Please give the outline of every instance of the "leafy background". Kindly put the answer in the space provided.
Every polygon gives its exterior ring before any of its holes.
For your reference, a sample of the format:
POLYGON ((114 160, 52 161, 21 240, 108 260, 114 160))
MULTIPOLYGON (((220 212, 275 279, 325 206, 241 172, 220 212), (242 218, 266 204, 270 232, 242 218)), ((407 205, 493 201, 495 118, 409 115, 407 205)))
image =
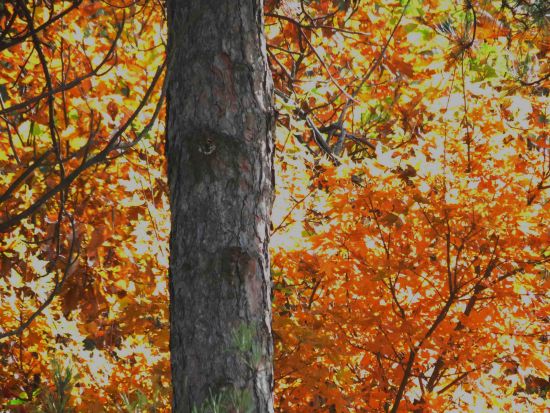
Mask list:
MULTIPOLYGON (((278 116, 276 165, 277 190, 272 233, 276 399, 278 412, 466 411, 545 411, 549 406, 548 309, 548 246, 550 157, 548 136, 549 48, 548 5, 543 1, 397 1, 269 0, 265 4, 267 48, 275 84, 278 116)), ((6 410, 32 411, 37 405, 46 408, 69 364, 77 376, 66 390, 76 411, 170 411, 167 274, 169 219, 164 159, 164 114, 162 87, 166 40, 164 3, 152 0, 74 1, 9 0, 0 6, 0 287, 0 401, 6 410)))

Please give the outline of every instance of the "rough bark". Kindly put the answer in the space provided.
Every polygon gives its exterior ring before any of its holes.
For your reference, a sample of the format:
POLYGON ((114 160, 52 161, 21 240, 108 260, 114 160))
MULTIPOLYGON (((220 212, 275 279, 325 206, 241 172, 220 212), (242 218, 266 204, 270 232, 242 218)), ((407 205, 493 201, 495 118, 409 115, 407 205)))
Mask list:
POLYGON ((168 0, 168 15, 170 74, 168 88, 167 151, 172 220, 170 269, 171 355, 174 413, 190 412, 194 406, 200 407, 208 397, 232 394, 251 401, 248 412, 272 412, 272 372, 271 293, 268 250, 269 224, 273 193, 273 119, 271 74, 268 69, 263 31, 263 0, 168 0), (245 339, 249 333, 253 341, 245 339))

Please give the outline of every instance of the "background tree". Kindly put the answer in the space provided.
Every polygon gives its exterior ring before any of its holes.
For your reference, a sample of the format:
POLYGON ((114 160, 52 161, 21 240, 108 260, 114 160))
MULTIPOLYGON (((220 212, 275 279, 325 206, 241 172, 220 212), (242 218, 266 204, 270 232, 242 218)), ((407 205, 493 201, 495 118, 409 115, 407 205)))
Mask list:
POLYGON ((169 377, 162 372, 168 371, 168 341, 166 272, 168 248, 168 200, 162 171, 164 136, 154 119, 163 116, 159 98, 164 66, 163 13, 160 3, 144 1, 11 1, 0 3, 0 365, 0 405, 24 406, 55 381, 49 367, 53 359, 70 361, 80 378, 72 390, 72 403, 81 411, 99 411, 104 407, 123 403, 120 395, 140 390, 152 398, 155 393, 160 406, 169 406, 169 377))
POLYGON ((548 147, 548 20, 540 14, 545 8, 541 2, 464 2, 409 2, 380 4, 366 3, 348 9, 334 3, 276 2, 267 14, 268 40, 281 110, 277 158, 278 188, 272 240, 274 270, 277 403, 281 411, 544 411, 547 406, 549 359, 545 355, 548 303, 548 182, 550 169, 548 147), (305 142, 312 151, 298 150, 305 142))

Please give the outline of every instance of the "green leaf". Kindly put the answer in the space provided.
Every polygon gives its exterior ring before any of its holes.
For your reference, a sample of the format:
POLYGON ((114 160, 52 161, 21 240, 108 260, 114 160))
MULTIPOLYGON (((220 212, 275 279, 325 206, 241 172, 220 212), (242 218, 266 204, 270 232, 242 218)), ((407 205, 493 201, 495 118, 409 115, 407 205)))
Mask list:
POLYGON ((13 399, 8 402, 7 405, 9 406, 13 406, 22 405, 26 403, 28 401, 17 398, 18 399, 13 399))
POLYGON ((22 405, 28 402, 29 400, 28 396, 26 392, 21 392, 18 396, 17 398, 11 400, 6 404, 9 406, 13 406, 22 405))
POLYGON ((415 23, 410 23, 404 26, 404 28, 405 32, 408 33, 415 31, 415 29, 419 26, 415 23))
POLYGON ((34 136, 37 136, 42 134, 43 132, 39 124, 33 123, 31 130, 31 134, 34 136))
POLYGON ((73 109, 68 112, 68 118, 72 120, 74 120, 78 119, 80 115, 76 109, 73 109))

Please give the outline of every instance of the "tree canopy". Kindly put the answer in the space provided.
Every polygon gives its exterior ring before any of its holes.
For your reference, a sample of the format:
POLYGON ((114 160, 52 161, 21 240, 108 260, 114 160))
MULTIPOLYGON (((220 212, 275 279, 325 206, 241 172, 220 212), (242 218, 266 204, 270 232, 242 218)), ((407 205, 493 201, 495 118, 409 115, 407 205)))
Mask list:
MULTIPOLYGON (((276 187, 271 246, 273 261, 276 410, 283 412, 380 412, 547 411, 550 368, 548 337, 550 143, 549 139, 550 39, 549 4, 543 0, 448 1, 268 0, 265 5, 267 48, 275 86, 276 130, 276 187)), ((127 405, 156 406, 157 411, 170 411, 167 283, 169 216, 164 154, 165 11, 162 0, 7 0, 0 8, 0 404, 26 412, 55 390, 52 360, 70 364, 78 373, 69 400, 76 411, 117 411, 127 405)))

